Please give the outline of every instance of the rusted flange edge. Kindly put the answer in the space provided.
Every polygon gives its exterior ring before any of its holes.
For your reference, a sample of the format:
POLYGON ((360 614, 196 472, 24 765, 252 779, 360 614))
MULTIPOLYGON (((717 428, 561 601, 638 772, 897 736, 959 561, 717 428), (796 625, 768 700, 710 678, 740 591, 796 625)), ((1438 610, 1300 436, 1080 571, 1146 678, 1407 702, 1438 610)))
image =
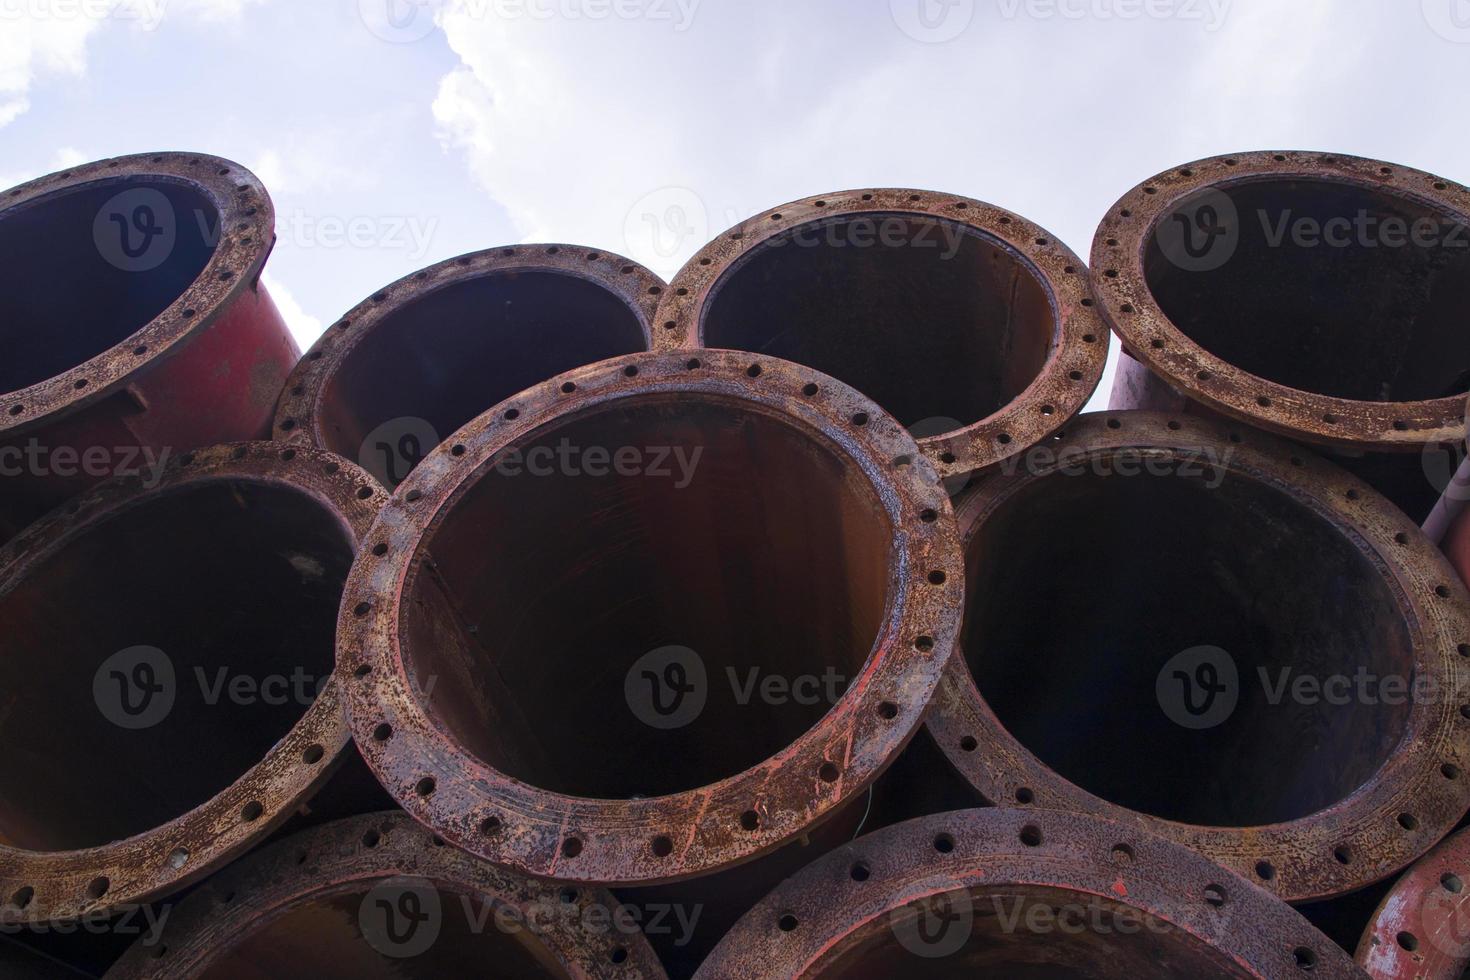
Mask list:
POLYGON ((761 976, 816 977, 850 948, 887 930, 919 959, 958 952, 976 919, 995 914, 991 901, 1002 901, 1011 889, 1051 888, 1075 894, 1079 905, 1119 911, 1157 931, 1174 930, 1215 948, 1250 975, 1275 980, 1296 976, 1361 977, 1351 959, 1291 908, 1248 881, 1173 842, 1118 823, 1082 814, 1038 809, 986 808, 930 815, 876 831, 830 853, 783 882, 737 923, 700 967, 696 978, 761 976), (947 922, 937 938, 920 932, 913 910, 947 895, 947 922))
MULTIPOLYGON (((564 889, 503 870, 449 846, 399 812, 367 814, 338 821, 290 836, 222 872, 177 904, 158 933, 134 944, 106 975, 109 980, 192 978, 228 957, 232 950, 270 924, 311 903, 364 890, 364 886, 380 883, 391 898, 393 889, 431 888, 485 901, 559 963, 570 977, 662 978, 666 975, 643 934, 635 930, 588 929, 586 922, 608 922, 618 902, 606 891, 564 889)), ((485 929, 497 929, 497 915, 486 915, 485 929)), ((401 956, 418 952, 405 943, 401 956)), ((387 947, 392 938, 386 934, 377 941, 387 947)))
POLYGON ((1428 445, 1461 443, 1465 434, 1465 395, 1416 402, 1374 402, 1334 397, 1293 388, 1256 376, 1207 351, 1175 327, 1156 302, 1146 280, 1144 266, 1147 246, 1159 224, 1191 197, 1215 188, 1224 192, 1241 183, 1273 179, 1326 180, 1394 194, 1427 206, 1470 227, 1470 188, 1413 168, 1353 156, 1299 151, 1262 151, 1207 158, 1165 171, 1133 188, 1109 209, 1096 232, 1091 254, 1093 290, 1104 318, 1131 354, 1164 380, 1200 403, 1243 422, 1312 444, 1363 451, 1417 451, 1428 445))
POLYGON ((187 185, 203 195, 219 210, 218 226, 201 230, 217 238, 217 247, 193 283, 146 325, 108 349, 55 376, 16 391, 0 395, 0 436, 22 435, 115 393, 138 371, 170 355, 190 337, 213 326, 241 292, 254 289, 275 240, 274 208, 266 189, 254 174, 233 161, 205 154, 168 152, 132 155, 97 161, 45 176, 0 193, 0 222, 23 209, 45 206, 56 197, 88 185, 116 186, 121 194, 131 182, 143 180, 187 185))
POLYGON ((275 439, 327 447, 327 437, 322 428, 321 405, 328 384, 355 347, 371 334, 376 325, 433 293, 467 281, 500 275, 546 271, 596 284, 622 301, 638 318, 646 347, 650 346, 654 311, 666 287, 662 279, 644 266, 615 253, 568 244, 527 244, 489 249, 463 255, 424 268, 375 292, 328 328, 291 371, 276 409, 273 430, 275 439))
POLYGON ((957 224, 1010 252, 1034 274, 1047 293, 1053 312, 1053 332, 1045 364, 1033 382, 1004 408, 963 428, 919 439, 919 445, 943 477, 985 470, 1041 441, 1082 409, 1097 387, 1107 359, 1110 333, 1094 307, 1086 268, 1080 258, 1048 231, 1012 212, 978 200, 930 191, 899 188, 866 188, 810 197, 762 212, 710 241, 675 275, 656 312, 655 350, 703 347, 702 325, 704 310, 724 278, 765 243, 805 224, 858 215, 918 215, 957 224))
MULTIPOLYGON (((253 766, 213 797, 176 818, 143 833, 98 847, 43 853, 0 844, 0 923, 58 921, 103 914, 174 892, 245 852, 282 823, 327 780, 351 744, 334 674, 291 730, 253 766)), ((140 476, 115 477, 100 484, 35 523, 0 549, 0 594, 24 579, 29 570, 94 529, 129 509, 189 488, 220 481, 240 481, 281 486, 306 494, 334 514, 355 546, 360 543, 386 496, 367 473, 333 453, 263 442, 222 445, 180 454, 170 460, 156 486, 148 488, 140 476)))
POLYGON ((469 852, 536 876, 600 884, 657 883, 686 879, 752 859, 798 837, 868 787, 917 730, 956 637, 962 608, 963 568, 951 510, 941 482, 905 430, 870 401, 838 381, 798 365, 748 353, 699 350, 615 358, 576 370, 524 391, 468 424, 428 456, 396 491, 372 529, 348 580, 338 628, 338 667, 356 743, 382 783, 414 817, 469 852), (401 605, 424 558, 423 545, 463 491, 494 463, 498 452, 575 413, 584 415, 623 400, 670 396, 734 402, 792 424, 852 462, 870 481, 895 530, 888 573, 891 591, 875 647, 847 692, 815 727, 766 762, 725 780, 691 791, 649 799, 597 800, 545 792, 487 766, 429 718, 406 674, 400 634, 401 605), (430 796, 415 790, 425 776, 433 780, 430 796), (388 741, 371 735, 383 723, 392 729, 388 741), (655 853, 655 838, 668 838, 669 853, 655 853), (839 768, 833 781, 818 776, 825 765, 839 768))
POLYGON ((1332 525, 1375 568, 1396 598, 1418 658, 1414 671, 1437 696, 1414 700, 1402 739, 1375 777, 1334 806, 1294 821, 1246 828, 1209 827, 1172 822, 1121 807, 1087 792, 1050 769, 1011 736, 984 701, 960 651, 955 652, 927 724, 948 758, 987 800, 1009 804, 1020 794, 1037 806, 1093 813, 1186 844, 1291 902, 1343 895, 1399 871, 1448 833, 1470 807, 1470 596, 1443 556, 1406 517, 1369 486, 1334 464, 1258 430, 1180 414, 1131 411, 1085 414, 1066 430, 1061 442, 1075 457, 1039 459, 1030 472, 987 478, 957 504, 957 519, 966 543, 995 509, 1031 481, 1053 475, 1061 465, 1077 465, 1124 450, 1140 450, 1164 460, 1201 462, 1203 451, 1211 465, 1279 490, 1332 525), (1350 844, 1351 863, 1340 863, 1333 850, 1350 844))
POLYGON ((1470 828, 1452 834, 1412 866, 1384 897, 1367 927, 1356 952, 1356 960, 1372 977, 1384 980, 1460 980, 1470 962, 1470 919, 1470 893, 1465 886, 1470 880, 1470 828))

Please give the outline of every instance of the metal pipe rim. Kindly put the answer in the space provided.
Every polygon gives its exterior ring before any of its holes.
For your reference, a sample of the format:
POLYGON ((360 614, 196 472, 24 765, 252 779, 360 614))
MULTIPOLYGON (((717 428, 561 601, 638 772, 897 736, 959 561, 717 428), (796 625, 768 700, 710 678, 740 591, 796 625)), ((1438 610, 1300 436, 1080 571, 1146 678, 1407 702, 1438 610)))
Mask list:
POLYGON ((121 192, 129 180, 156 180, 186 185, 205 196, 219 211, 218 223, 216 248, 192 284, 148 323, 114 345, 63 372, 0 397, 0 436, 22 436, 77 410, 117 393, 136 372, 167 357, 191 337, 215 324, 241 292, 254 288, 275 241, 275 210, 263 183, 247 169, 229 160, 206 154, 164 152, 139 154, 96 161, 30 181, 0 194, 0 222, 23 209, 42 207, 59 195, 90 185, 117 184, 121 192))
POLYGON ((1108 355, 1109 331, 1096 312, 1084 262, 1050 232, 1019 215, 983 201, 940 192, 900 188, 866 188, 816 195, 766 210, 712 239, 675 275, 657 310, 654 350, 706 347, 702 323, 707 304, 728 272, 764 244, 810 222, 841 216, 883 215, 912 216, 952 222, 1005 249, 1035 275, 1048 294, 1053 314, 1051 346, 1039 375, 1005 407, 962 428, 919 439, 920 448, 943 477, 985 470, 1041 441, 1082 409, 1100 381, 1108 355))
POLYGON ((1470 227, 1470 188, 1434 174, 1373 159, 1303 151, 1258 151, 1206 158, 1161 172, 1127 192, 1108 210, 1096 232, 1091 251, 1091 278, 1100 313, 1129 353, 1172 386, 1210 408, 1257 427, 1317 445, 1364 451, 1416 451, 1429 444, 1455 445, 1465 438, 1464 394, 1420 401, 1380 402, 1352 399, 1301 390, 1252 374, 1214 354, 1176 327, 1157 302, 1145 276, 1145 252, 1158 227, 1186 200, 1209 190, 1274 179, 1316 180, 1387 194, 1427 207, 1470 227))
MULTIPOLYGON (((1405 867, 1453 828, 1470 806, 1470 670, 1470 597, 1445 558, 1410 520, 1367 485, 1340 468, 1265 433, 1187 415, 1136 411, 1087 414, 1065 431, 1063 445, 1087 458, 1126 449, 1169 451, 1175 447, 1212 447, 1230 472, 1278 489, 1332 524, 1369 558, 1397 598, 1415 639, 1415 675, 1431 678, 1441 697, 1414 700, 1405 731, 1395 751, 1370 781, 1328 808, 1292 821, 1249 827, 1213 827, 1171 821, 1126 808, 1088 792, 1045 765, 1004 728, 980 692, 961 652, 957 651, 947 668, 927 724, 948 758, 987 800, 1009 803, 1021 792, 1037 806, 1093 813, 1187 845, 1291 902, 1327 898, 1355 890, 1405 867), (1342 863, 1333 850, 1346 842, 1353 845, 1353 863, 1342 863)), ((956 504, 961 536, 967 547, 990 513, 1023 487, 1058 472, 1059 458, 1055 453, 1031 472, 984 481, 956 504)))
MULTIPOLYGON (((173 892, 246 852, 282 823, 325 782, 351 743, 334 675, 286 735, 255 764, 216 795, 175 818, 143 833, 96 847, 45 853, 0 844, 0 922, 65 920, 155 898, 173 892)), ((175 456, 157 486, 149 489, 138 475, 107 480, 39 521, 0 548, 0 593, 7 590, 45 557, 153 495, 221 481, 247 481, 287 488, 317 501, 337 516, 356 544, 361 542, 386 494, 359 468, 335 455, 310 448, 257 442, 221 445, 175 456)))
POLYGON ((731 350, 636 354, 590 365, 531 388, 470 423, 424 459, 386 504, 349 576, 338 627, 338 669, 357 746, 380 780, 410 814, 459 848, 532 875, 575 882, 652 884, 682 880, 751 860, 796 838, 870 784, 916 732, 958 631, 963 575, 948 499, 939 478, 905 430, 859 393, 815 371, 775 359, 731 350), (503 448, 574 414, 584 416, 631 399, 667 394, 744 403, 751 410, 776 414, 837 446, 873 485, 895 529, 888 572, 889 594, 879 634, 858 677, 815 727, 762 764, 698 789, 646 799, 594 800, 541 790, 489 767, 431 718, 408 677, 400 628, 408 581, 423 561, 422 539, 503 448), (391 726, 391 740, 372 737, 378 726, 391 726), (839 764, 837 779, 817 774, 839 764))

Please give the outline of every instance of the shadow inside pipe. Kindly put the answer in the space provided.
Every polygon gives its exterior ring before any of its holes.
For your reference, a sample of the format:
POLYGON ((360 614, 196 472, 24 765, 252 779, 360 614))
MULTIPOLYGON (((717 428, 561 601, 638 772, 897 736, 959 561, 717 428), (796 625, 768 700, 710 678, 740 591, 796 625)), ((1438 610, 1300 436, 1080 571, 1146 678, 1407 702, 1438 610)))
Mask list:
POLYGON ((1161 310, 1180 331, 1210 352, 1248 372, 1283 385, 1328 396, 1378 402, 1423 400, 1462 395, 1470 388, 1470 333, 1463 324, 1470 309, 1470 231, 1450 215, 1395 192, 1334 181, 1302 178, 1245 180, 1188 200, 1161 221, 1189 220, 1199 214, 1234 211, 1234 219, 1216 215, 1222 235, 1212 246, 1215 252, 1183 256, 1154 233, 1145 242, 1145 280, 1161 310))
POLYGON ((4 212, 0 219, 0 351, 0 392, 16 391, 66 371, 111 348, 149 323, 191 286, 215 252, 221 215, 208 197, 189 184, 161 179, 103 180, 60 191, 4 212))
POLYGON ((1223 827, 1264 824, 1304 817, 1344 799, 1376 773, 1405 734, 1416 665, 1408 626, 1383 575, 1346 535, 1281 491, 1231 472, 1221 483, 1181 476, 1055 474, 1026 483, 989 516, 970 541, 964 650, 979 691, 1011 734, 1062 777, 1113 803, 1172 820, 1223 827))
POLYGON ((989 416, 1019 396, 1040 373, 1055 341, 1055 314, 1047 288, 1032 266, 998 241, 960 223, 877 212, 803 224, 753 248, 720 277, 706 303, 701 326, 705 346, 756 351, 811 366, 856 387, 908 427, 930 418, 953 418, 967 425, 989 416))
POLYGON ((0 664, 0 691, 7 692, 0 725, 0 843, 48 852, 100 845, 151 829, 204 802, 255 765, 306 711, 321 681, 332 673, 337 606, 353 553, 350 535, 337 518, 303 492, 258 483, 224 480, 183 486, 119 511, 43 557, 0 590, 0 618, 7 626, 0 664))

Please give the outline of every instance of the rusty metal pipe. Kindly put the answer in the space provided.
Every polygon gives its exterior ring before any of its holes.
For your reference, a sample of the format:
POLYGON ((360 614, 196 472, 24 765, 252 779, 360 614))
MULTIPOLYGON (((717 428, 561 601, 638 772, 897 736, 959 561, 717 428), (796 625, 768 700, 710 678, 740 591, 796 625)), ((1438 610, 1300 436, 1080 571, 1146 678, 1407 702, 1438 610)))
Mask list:
POLYGON ((1470 598, 1443 556, 1402 513, 1353 475, 1286 442, 1244 426, 1157 412, 1084 414, 1047 451, 1036 450, 1016 472, 994 475, 956 505, 969 574, 963 652, 952 660, 929 723, 941 747, 988 800, 1097 813, 1193 847, 1292 902, 1343 895, 1392 874, 1434 845, 1470 808, 1470 688, 1470 598))
POLYGON ((341 589, 356 548, 385 496, 366 473, 337 456, 310 448, 248 442, 179 454, 153 482, 140 476, 108 480, 36 523, 0 550, 0 618, 7 626, 6 656, 0 662, 0 689, 11 694, 0 720, 0 863, 0 923, 64 920, 106 911, 173 892, 260 842, 328 779, 350 742, 333 675, 333 633, 341 589))
POLYGON ((169 980, 204 977, 214 980, 250 980, 270 976, 309 976, 347 980, 496 976, 539 978, 617 978, 657 980, 666 976, 643 936, 605 891, 566 888, 517 875, 449 847, 401 813, 370 814, 328 824, 282 840, 223 871, 176 905, 158 933, 143 936, 106 975, 107 980, 169 980))
POLYGON ((299 352, 259 277, 275 238, 273 205, 260 182, 240 165, 212 156, 164 153, 102 160, 35 180, 0 194, 0 376, 0 541, 101 478, 135 468, 140 449, 155 454, 268 436, 273 406, 299 352))
POLYGON ((1363 934, 1356 953, 1357 962, 1376 980, 1460 980, 1470 965, 1470 894, 1465 887, 1470 878, 1470 830, 1461 830, 1447 838, 1414 864, 1395 884, 1381 902, 1363 934))
POLYGON ((1100 310, 1125 345, 1110 406, 1179 411, 1187 404, 1324 449, 1421 521, 1443 489, 1429 479, 1436 470, 1442 483, 1455 469, 1448 450, 1463 445, 1465 396, 1470 386, 1470 335, 1462 327, 1470 296, 1470 189, 1444 178, 1394 164, 1342 155, 1301 152, 1255 152, 1202 160, 1156 175, 1125 194, 1104 217, 1092 246, 1092 277, 1100 310))
POLYGON ((989 808, 951 812, 901 823, 864 837, 826 856, 783 883, 742 919, 701 966, 696 978, 753 977, 933 978, 958 976, 1220 978, 1363 977, 1351 960, 1291 908, 1251 883, 1173 841, 1088 815, 1033 809, 989 808))
POLYGON ((442 439, 497 402, 561 372, 605 358, 648 350, 651 319, 665 284, 654 273, 621 255, 556 243, 498 248, 453 258, 414 273, 373 294, 329 328, 296 367, 283 392, 274 425, 275 438, 327 448, 357 461, 391 490, 442 439))
POLYGON ((620 357, 558 376, 486 412, 431 453, 395 492, 352 571, 338 628, 339 662, 355 738, 379 778, 411 814, 457 846, 530 874, 578 882, 654 884, 696 877, 755 858, 797 838, 864 791, 916 730, 955 637, 963 594, 958 550, 944 489, 908 434, 875 405, 835 379, 774 358, 722 350, 620 357), (835 703, 739 696, 750 676, 820 676, 830 671, 848 683, 835 703), (539 454, 566 446, 575 458, 536 469, 539 454), (589 473, 594 450, 603 453, 601 474, 589 473))
POLYGON ((742 349, 802 363, 831 375, 871 397, 919 438, 921 449, 944 476, 959 475, 990 467, 1046 437, 1082 408, 1101 378, 1110 335, 1092 307, 1085 267, 1078 257, 1046 230, 1011 212, 980 201, 929 191, 873 188, 811 197, 761 213, 711 241, 677 273, 656 313, 655 349, 702 347, 742 349))

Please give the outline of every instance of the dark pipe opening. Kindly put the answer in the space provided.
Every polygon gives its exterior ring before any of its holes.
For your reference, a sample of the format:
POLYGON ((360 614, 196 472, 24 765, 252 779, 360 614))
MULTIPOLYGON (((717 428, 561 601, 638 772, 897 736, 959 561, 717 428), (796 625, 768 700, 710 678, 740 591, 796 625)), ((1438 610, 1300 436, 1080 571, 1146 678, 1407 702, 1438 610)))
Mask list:
POLYGON ((1406 730, 1415 663, 1409 631, 1388 584, 1358 548, 1324 519, 1273 487, 1236 475, 1208 476, 1055 474, 1031 482, 1002 504, 976 533, 966 553, 970 579, 964 649, 979 690, 1010 734, 1061 776, 1108 801, 1163 818, 1204 825, 1250 826, 1306 817, 1350 795, 1384 764, 1406 730), (1205 645, 1225 651, 1238 674, 1236 707, 1211 727, 1192 729, 1175 722, 1187 696, 1201 719, 1215 702, 1203 687, 1228 684, 1217 653, 1213 677, 1185 664, 1185 678, 1159 676, 1177 654, 1205 645), (1294 694, 1303 675, 1323 683, 1316 698, 1294 694), (1374 681, 1357 682, 1360 669, 1374 681))
POLYGON ((151 829, 206 801, 255 765, 305 712, 321 681, 333 669, 335 620, 343 582, 353 557, 352 540, 338 519, 304 493, 240 480, 193 484, 122 511, 53 552, 0 595, 0 621, 6 624, 4 656, 0 658, 0 691, 9 692, 0 724, 0 842, 35 851, 56 851, 100 845, 151 829), (139 647, 153 650, 114 659, 123 651, 139 647))
POLYGON ((520 448, 518 472, 487 468, 460 496, 423 545, 435 567, 414 577, 405 600, 403 657, 418 688, 435 684, 428 708, 461 744, 498 770, 547 790, 600 799, 654 796, 696 788, 753 767, 800 736, 821 718, 867 660, 886 614, 894 530, 871 482, 824 437, 745 402, 697 397, 624 399, 539 429, 520 448), (636 453, 628 474, 587 475, 593 450, 636 453), (581 454, 538 475, 538 456, 565 446, 581 454), (687 648, 658 663, 641 659, 668 645, 687 648))
POLYGON ((555 271, 499 271, 454 282, 412 299, 388 313, 348 351, 324 388, 321 408, 326 447, 361 463, 394 486, 435 444, 399 445, 401 437, 418 432, 400 420, 423 419, 439 441, 493 405, 557 374, 599 360, 645 350, 648 344, 638 314, 623 298, 594 282, 555 271), (379 427, 387 427, 380 440, 387 449, 364 444, 379 427), (384 465, 376 465, 380 451, 388 453, 384 465))
POLYGON ((960 891, 886 915, 838 944, 820 973, 824 977, 860 980, 900 977, 939 980, 958 976, 1012 980, 1112 980, 1122 976, 1167 980, 1184 977, 1250 978, 1229 956, 1186 932, 1131 907, 1062 888, 1031 886, 960 891))
POLYGON ((810 366, 842 380, 872 398, 907 427, 928 421, 921 434, 934 434, 978 422, 1012 402, 1040 374, 1054 341, 1055 317, 1048 290, 1033 266, 995 240, 959 223, 894 214, 867 214, 806 223, 755 247, 723 274, 707 302, 702 323, 705 346, 757 351, 810 366))
POLYGON ((149 323, 193 284, 214 253, 220 218, 219 210, 197 187, 158 178, 94 182, 57 192, 0 214, 0 351, 0 392, 16 391, 64 372, 113 347, 149 323))
MULTIPOLYGON (((1236 235, 1215 245, 1224 260, 1216 267, 1194 272, 1171 260, 1154 233, 1145 241, 1145 280, 1161 310, 1179 330, 1208 351, 1257 376, 1304 391, 1366 401, 1413 401, 1463 395, 1470 387, 1470 332, 1464 325, 1470 310, 1470 231, 1448 214, 1391 191, 1325 179, 1257 179, 1220 188, 1234 205, 1236 235), (1425 232, 1415 242, 1416 221, 1425 232)), ((1188 218, 1188 207, 1163 216, 1166 221, 1188 218)))
POLYGON ((479 896, 461 895, 418 880, 396 879, 379 885, 302 902, 247 937, 201 974, 201 980, 264 980, 281 977, 318 977, 324 980, 405 980, 426 978, 497 976, 553 979, 570 976, 530 931, 537 925, 517 922, 479 896))

